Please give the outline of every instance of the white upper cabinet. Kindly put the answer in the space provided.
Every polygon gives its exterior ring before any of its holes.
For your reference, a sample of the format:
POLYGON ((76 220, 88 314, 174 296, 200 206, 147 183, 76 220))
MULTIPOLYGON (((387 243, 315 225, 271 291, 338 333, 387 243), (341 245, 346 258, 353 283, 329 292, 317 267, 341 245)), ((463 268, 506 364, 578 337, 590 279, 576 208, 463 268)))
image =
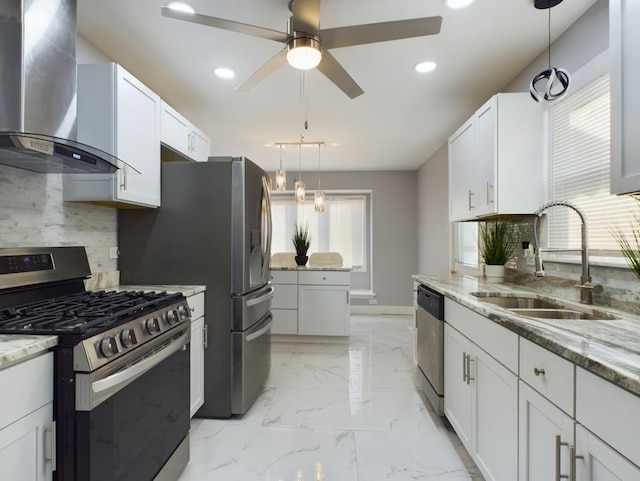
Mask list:
POLYGON ((114 63, 78 65, 78 141, 108 152, 126 163, 116 174, 81 174, 64 176, 64 200, 100 202, 116 206, 127 204, 150 207, 160 206, 160 122, 161 100, 156 94, 120 66, 114 63))
POLYGON ((498 214, 531 214, 545 202, 546 185, 544 163, 544 122, 543 107, 532 100, 528 93, 500 93, 491 98, 449 138, 449 179, 450 221, 470 220, 498 214))
POLYGON ((640 2, 632 0, 609 0, 610 12, 610 45, 612 62, 611 69, 611 192, 617 194, 631 193, 640 191, 640 125, 640 91, 637 86, 640 79, 640 2))
POLYGON ((162 101, 161 126, 161 140, 163 144, 186 157, 201 162, 207 161, 209 153, 210 138, 193 125, 183 116, 164 101, 162 101))

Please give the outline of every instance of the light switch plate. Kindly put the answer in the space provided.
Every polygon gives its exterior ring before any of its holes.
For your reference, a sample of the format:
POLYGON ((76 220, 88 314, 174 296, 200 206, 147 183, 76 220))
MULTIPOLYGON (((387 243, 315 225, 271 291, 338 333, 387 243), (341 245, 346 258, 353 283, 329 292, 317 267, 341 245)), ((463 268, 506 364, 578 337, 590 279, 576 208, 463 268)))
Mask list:
POLYGON ((119 251, 118 247, 110 247, 110 259, 117 259, 119 256, 119 251))

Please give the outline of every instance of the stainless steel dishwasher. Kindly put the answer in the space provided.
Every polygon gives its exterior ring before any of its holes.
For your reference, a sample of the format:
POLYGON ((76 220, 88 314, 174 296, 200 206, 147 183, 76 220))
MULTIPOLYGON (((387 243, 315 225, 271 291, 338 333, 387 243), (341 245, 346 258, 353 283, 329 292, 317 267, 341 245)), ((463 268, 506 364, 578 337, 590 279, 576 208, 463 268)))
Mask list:
POLYGON ((423 286, 418 286, 417 295, 416 327, 417 331, 416 353, 417 367, 417 378, 419 387, 426 397, 429 403, 441 417, 444 413, 444 295, 423 286))

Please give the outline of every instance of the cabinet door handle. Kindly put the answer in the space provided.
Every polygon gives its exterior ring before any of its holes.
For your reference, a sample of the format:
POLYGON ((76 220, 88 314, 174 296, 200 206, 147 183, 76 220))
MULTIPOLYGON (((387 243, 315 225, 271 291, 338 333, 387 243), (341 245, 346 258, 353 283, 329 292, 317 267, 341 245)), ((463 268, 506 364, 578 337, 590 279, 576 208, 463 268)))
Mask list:
POLYGON ((487 201, 487 205, 495 203, 494 202, 494 196, 493 194, 494 190, 494 186, 488 182, 486 183, 487 201))
POLYGON ((467 354, 463 352, 463 359, 462 363, 463 371, 463 382, 466 383, 467 381, 467 361, 466 363, 467 354))
POLYGON ((122 190, 127 190, 127 166, 125 165, 121 172, 122 172, 121 177, 122 180, 120 186, 122 190))
POLYGON ((45 463, 51 463, 51 470, 55 472, 57 467, 56 462, 57 453, 56 450, 56 421, 52 421, 50 425, 44 429, 45 439, 45 463), (50 446, 47 451, 47 435, 49 438, 50 446))
POLYGON ((545 375, 545 370, 544 368, 540 368, 534 367, 534 372, 535 376, 545 375))
POLYGON ((577 468, 576 470, 577 459, 583 460, 585 456, 581 455, 577 455, 575 452, 575 446, 569 446, 570 454, 569 481, 576 481, 576 474, 577 468))
POLYGON ((473 191, 469 190, 468 193, 468 206, 469 210, 473 210, 475 207, 475 202, 472 202, 472 198, 473 200, 475 196, 475 194, 473 191))
MULTIPOLYGON (((561 446, 568 446, 570 449, 570 454, 572 446, 569 445, 569 443, 563 442, 561 440, 561 435, 556 435, 555 440, 555 481, 560 481, 563 479, 568 479, 569 481, 573 481, 570 476, 571 476, 572 468, 570 467, 570 474, 568 475, 561 474, 561 446)), ((573 464, 570 461, 570 465, 573 464)))
POLYGON ((470 354, 468 354, 467 357, 466 365, 467 375, 467 384, 469 385, 471 381, 475 380, 473 379, 475 378, 471 376, 471 362, 473 361, 470 354))
POLYGON ((203 328, 203 343, 204 349, 207 349, 208 345, 208 326, 205 324, 203 328))

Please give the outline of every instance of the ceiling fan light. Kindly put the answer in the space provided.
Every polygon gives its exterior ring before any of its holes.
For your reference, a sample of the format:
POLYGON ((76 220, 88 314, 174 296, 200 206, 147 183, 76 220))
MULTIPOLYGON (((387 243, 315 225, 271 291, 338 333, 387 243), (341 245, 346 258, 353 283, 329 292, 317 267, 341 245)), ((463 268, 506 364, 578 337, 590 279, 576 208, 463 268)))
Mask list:
POLYGON ((287 60, 290 65, 296 69, 305 70, 315 68, 320 63, 322 56, 320 48, 320 44, 318 40, 311 38, 295 38, 287 43, 287 60))
POLYGON ((468 6, 469 5, 474 1, 472 0, 445 0, 445 4, 448 8, 457 9, 463 8, 468 6))
POLYGON ((170 9, 176 11, 192 14, 197 13, 194 7, 184 2, 178 1, 170 1, 165 6, 170 9))

